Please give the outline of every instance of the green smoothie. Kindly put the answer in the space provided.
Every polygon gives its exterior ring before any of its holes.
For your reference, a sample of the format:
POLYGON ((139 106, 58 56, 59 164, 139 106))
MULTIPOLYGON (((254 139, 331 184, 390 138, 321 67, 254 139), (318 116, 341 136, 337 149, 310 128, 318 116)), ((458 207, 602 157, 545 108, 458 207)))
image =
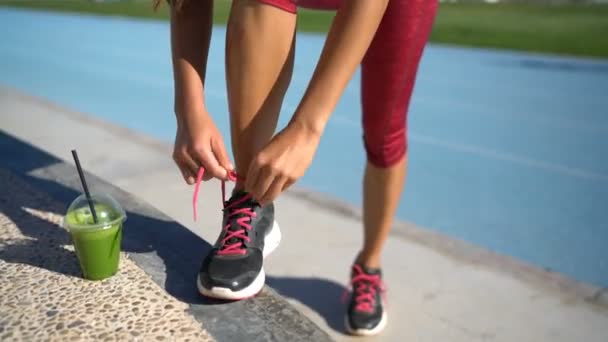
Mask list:
POLYGON ((95 203, 94 206, 98 219, 96 223, 86 202, 81 201, 79 205, 71 206, 65 217, 65 225, 70 231, 77 257, 79 261, 84 278, 92 280, 100 280, 114 275, 118 269, 122 237, 122 228, 125 214, 116 203, 95 203))

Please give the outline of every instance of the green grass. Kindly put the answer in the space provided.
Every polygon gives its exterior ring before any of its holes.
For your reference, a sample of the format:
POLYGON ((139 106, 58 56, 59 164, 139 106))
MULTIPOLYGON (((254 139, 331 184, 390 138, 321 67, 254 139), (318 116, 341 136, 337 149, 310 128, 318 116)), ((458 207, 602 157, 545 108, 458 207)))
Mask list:
POLYGON ((506 5, 442 5, 431 38, 434 42, 439 42, 486 47, 507 48, 520 50, 601 57, 608 57, 608 5, 568 5, 556 6, 506 5))
MULTIPOLYGON (((608 5, 564 5, 494 4, 441 4, 430 41, 450 44, 562 54, 598 57, 608 57, 608 5)), ((82 0, 46 0, 42 1, 24 0, 0 0, 0 5, 27 8, 90 13, 104 15, 117 15, 166 20, 168 17, 167 6, 163 5, 157 12, 152 11, 152 1, 122 1, 102 3, 82 0)), ((330 12, 304 10, 299 13, 298 26, 299 31, 316 32, 325 32, 331 23, 334 14, 330 12)), ((216 0, 214 17, 217 24, 224 24, 228 17, 230 2, 226 0, 216 0)))

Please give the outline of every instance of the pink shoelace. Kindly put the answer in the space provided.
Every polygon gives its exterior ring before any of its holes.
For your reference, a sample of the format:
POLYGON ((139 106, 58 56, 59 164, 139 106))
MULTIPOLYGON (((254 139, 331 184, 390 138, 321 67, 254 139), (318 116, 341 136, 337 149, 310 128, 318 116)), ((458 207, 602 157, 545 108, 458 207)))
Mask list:
MULTIPOLYGON (((251 220, 257 216, 251 207, 241 208, 235 208, 241 203, 251 198, 251 195, 246 195, 234 202, 227 205, 225 198, 225 181, 221 180, 222 200, 222 204, 224 211, 228 211, 227 224, 222 228, 226 233, 225 237, 221 240, 221 246, 218 255, 242 255, 246 253, 246 250, 242 248, 243 241, 250 242, 250 238, 246 235, 247 231, 252 229, 251 224, 251 220), (240 229, 232 230, 232 225, 229 219, 238 215, 242 216, 235 221, 240 229)), ((194 220, 197 221, 198 212, 197 214, 198 195, 205 170, 202 166, 198 171, 195 186, 193 197, 193 208, 194 220)), ((228 177, 230 181, 243 180, 232 170, 228 177)))
MULTIPOLYGON (((354 293, 355 306, 355 310, 360 312, 373 313, 376 297, 377 289, 379 289, 384 299, 385 287, 379 275, 374 275, 366 274, 359 265, 355 264, 353 267, 355 274, 350 281, 350 285, 354 293)), ((342 301, 345 302, 349 293, 347 289, 343 294, 342 301)))

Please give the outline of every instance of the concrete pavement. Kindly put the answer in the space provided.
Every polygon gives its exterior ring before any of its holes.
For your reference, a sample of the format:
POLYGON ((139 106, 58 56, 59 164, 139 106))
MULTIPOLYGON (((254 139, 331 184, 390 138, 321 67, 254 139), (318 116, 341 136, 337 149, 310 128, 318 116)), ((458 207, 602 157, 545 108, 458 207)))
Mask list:
MULTIPOLYGON (((389 327, 377 340, 398 341, 408 340, 415 341, 605 341, 608 334, 608 297, 605 291, 469 245, 405 223, 398 223, 389 239, 384 256, 384 272, 389 291, 389 327)), ((221 192, 217 181, 202 185, 199 212, 199 222, 193 222, 191 203, 192 188, 184 184, 170 157, 170 147, 150 138, 6 88, 0 88, 0 125, 4 131, 70 163, 70 149, 77 148, 84 167, 92 173, 148 202, 207 241, 214 241, 220 225, 221 192)), ((346 283, 350 264, 361 243, 361 226, 358 210, 302 189, 294 189, 277 201, 277 218, 283 230, 283 243, 267 262, 268 284, 283 295, 301 311, 337 340, 351 340, 342 331, 343 307, 340 302, 340 296, 346 283)))

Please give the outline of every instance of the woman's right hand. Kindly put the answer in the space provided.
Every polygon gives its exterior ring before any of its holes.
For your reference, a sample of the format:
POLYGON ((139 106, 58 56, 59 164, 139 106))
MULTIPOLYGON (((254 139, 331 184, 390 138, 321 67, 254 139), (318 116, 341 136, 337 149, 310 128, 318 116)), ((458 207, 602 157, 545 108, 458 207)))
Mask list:
POLYGON ((205 171, 203 180, 208 180, 212 178, 216 178, 224 180, 228 180, 229 171, 234 169, 228 157, 222 136, 207 111, 198 113, 185 113, 178 116, 178 124, 174 146, 173 157, 185 180, 189 184, 194 184, 199 168, 204 167, 205 171))

